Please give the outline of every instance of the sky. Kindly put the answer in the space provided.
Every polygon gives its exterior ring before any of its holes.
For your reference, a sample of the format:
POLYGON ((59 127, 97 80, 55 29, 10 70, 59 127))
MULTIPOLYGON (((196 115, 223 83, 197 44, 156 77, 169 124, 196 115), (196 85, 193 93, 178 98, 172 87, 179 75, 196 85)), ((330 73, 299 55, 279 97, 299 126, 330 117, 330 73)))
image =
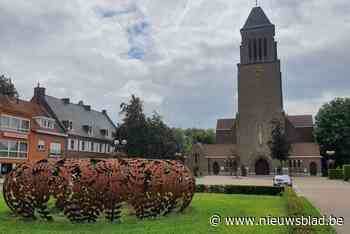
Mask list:
MULTIPOLYGON (((156 110, 171 127, 191 128, 215 128, 216 119, 233 117, 237 111, 237 63, 239 62, 240 30, 256 1, 238 0, 63 0, 58 1, 36 0, 0 0, 0 72, 11 78, 20 94, 22 99, 30 99, 33 94, 33 88, 39 83, 45 88, 48 95, 61 98, 68 97, 76 103, 82 100, 97 110, 107 109, 110 116, 116 122, 120 122, 119 107, 122 102, 127 102, 132 93, 142 98, 147 115, 156 110)), ((306 1, 292 0, 260 0, 259 4, 264 10, 271 22, 276 25, 276 37, 282 73, 285 111, 290 115, 297 114, 316 114, 322 104, 336 97, 350 96, 350 79, 349 75, 350 53, 350 0, 310 0, 306 1)))

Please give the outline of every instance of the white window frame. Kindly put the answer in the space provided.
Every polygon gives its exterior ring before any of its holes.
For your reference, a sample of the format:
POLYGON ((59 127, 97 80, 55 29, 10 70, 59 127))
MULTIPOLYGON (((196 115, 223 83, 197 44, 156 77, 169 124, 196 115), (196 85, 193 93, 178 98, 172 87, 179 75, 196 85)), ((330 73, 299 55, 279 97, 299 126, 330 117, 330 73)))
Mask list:
POLYGON ((29 145, 27 141, 19 141, 11 140, 1 139, 0 141, 7 142, 7 150, 0 150, 0 152, 7 152, 7 156, 1 155, 0 153, 0 158, 18 159, 27 159, 28 157, 28 150, 29 145), (10 150, 10 143, 14 143, 18 144, 17 149, 17 151, 12 151, 10 150), (21 144, 26 144, 26 151, 21 151, 20 148, 21 144), (10 153, 12 152, 12 153, 16 152, 17 156, 18 157, 11 156, 10 153), (25 154, 25 157, 19 157, 19 154, 25 154))
POLYGON ((41 139, 39 139, 38 142, 37 147, 37 151, 45 151, 45 141, 41 139))
POLYGON ((5 114, 1 114, 0 117, 0 128, 3 130, 22 133, 27 133, 29 132, 31 128, 31 124, 30 119, 14 116, 5 114), (16 128, 12 128, 11 125, 13 119, 19 120, 20 122, 20 127, 16 128), (4 117, 9 118, 9 126, 2 126, 1 122, 1 118, 4 117), (28 123, 28 129, 23 129, 22 126, 23 125, 23 121, 29 122, 28 123))
POLYGON ((37 120, 36 121, 40 126, 41 127, 47 129, 54 129, 55 127, 55 123, 56 123, 55 119, 44 116, 37 116, 33 118, 33 119, 37 120))
POLYGON ((50 153, 49 151, 50 157, 58 157, 62 156, 62 144, 57 142, 51 142, 50 145, 50 153), (60 147, 55 147, 55 146, 59 146, 60 147))

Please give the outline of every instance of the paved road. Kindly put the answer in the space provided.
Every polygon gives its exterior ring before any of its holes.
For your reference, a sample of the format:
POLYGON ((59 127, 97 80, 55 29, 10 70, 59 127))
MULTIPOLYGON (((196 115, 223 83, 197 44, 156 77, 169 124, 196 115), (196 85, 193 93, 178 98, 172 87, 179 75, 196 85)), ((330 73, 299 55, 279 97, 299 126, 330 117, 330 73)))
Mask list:
POLYGON ((319 208, 321 212, 325 215, 333 215, 336 217, 344 217, 345 226, 336 226, 337 233, 342 234, 350 234, 350 183, 345 182, 336 180, 328 180, 327 178, 313 177, 301 177, 294 179, 295 190, 301 195, 307 197, 315 206, 319 208))
MULTIPOLYGON (((338 180, 328 180, 327 178, 315 177, 293 177, 294 184, 294 188, 298 194, 307 197, 321 212, 323 214, 327 216, 332 215, 336 217, 343 217, 344 219, 345 225, 336 227, 338 234, 350 234, 350 183, 338 180)), ((223 176, 225 177, 217 176, 210 176, 197 179, 196 183, 209 185, 216 184, 258 185, 263 185, 272 186, 272 176, 258 177, 259 176, 238 179, 235 177, 223 176)))

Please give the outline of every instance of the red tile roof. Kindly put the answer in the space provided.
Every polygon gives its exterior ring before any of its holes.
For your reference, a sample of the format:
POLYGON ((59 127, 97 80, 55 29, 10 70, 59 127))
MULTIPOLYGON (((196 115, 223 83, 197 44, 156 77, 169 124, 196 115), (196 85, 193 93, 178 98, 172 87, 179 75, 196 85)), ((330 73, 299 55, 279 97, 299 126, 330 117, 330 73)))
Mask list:
POLYGON ((313 119, 312 115, 296 115, 294 116, 287 116, 287 119, 292 123, 294 127, 298 128, 299 127, 312 127, 313 125, 313 119))
POLYGON ((292 149, 290 153, 290 156, 320 156, 320 152, 319 145, 315 143, 294 143, 296 144, 292 144, 292 149))
POLYGON ((234 144, 196 144, 206 157, 225 157, 237 155, 236 145, 234 144))
POLYGON ((231 129, 233 128, 235 123, 235 119, 218 119, 217 121, 217 125, 216 129, 219 130, 226 130, 231 129))

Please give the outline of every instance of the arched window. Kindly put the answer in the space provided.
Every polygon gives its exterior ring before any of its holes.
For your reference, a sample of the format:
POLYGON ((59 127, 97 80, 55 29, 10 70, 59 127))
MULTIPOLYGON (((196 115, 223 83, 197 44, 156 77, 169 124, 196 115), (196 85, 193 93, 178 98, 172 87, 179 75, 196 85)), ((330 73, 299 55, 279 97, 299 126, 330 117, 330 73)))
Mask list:
POLYGON ((254 59, 256 62, 257 58, 257 41, 258 40, 254 39, 254 44, 253 42, 254 46, 253 44, 254 48, 254 59))
POLYGON ((252 41, 253 40, 249 39, 249 43, 248 47, 249 53, 249 61, 253 60, 252 59, 252 41))
POLYGON ((293 167, 296 168, 296 160, 293 160, 293 167))
POLYGON ((196 152, 195 157, 195 164, 198 164, 198 154, 196 152))
POLYGON ((258 40, 258 46, 259 50, 258 48, 259 54, 259 60, 262 60, 262 40, 260 37, 258 40))
POLYGON ((268 57, 267 56, 267 40, 268 39, 264 38, 264 58, 268 57))
POLYGON ((289 168, 292 168, 292 162, 293 161, 289 160, 289 168))
POLYGON ((298 160, 298 168, 302 167, 301 166, 301 160, 298 160))

